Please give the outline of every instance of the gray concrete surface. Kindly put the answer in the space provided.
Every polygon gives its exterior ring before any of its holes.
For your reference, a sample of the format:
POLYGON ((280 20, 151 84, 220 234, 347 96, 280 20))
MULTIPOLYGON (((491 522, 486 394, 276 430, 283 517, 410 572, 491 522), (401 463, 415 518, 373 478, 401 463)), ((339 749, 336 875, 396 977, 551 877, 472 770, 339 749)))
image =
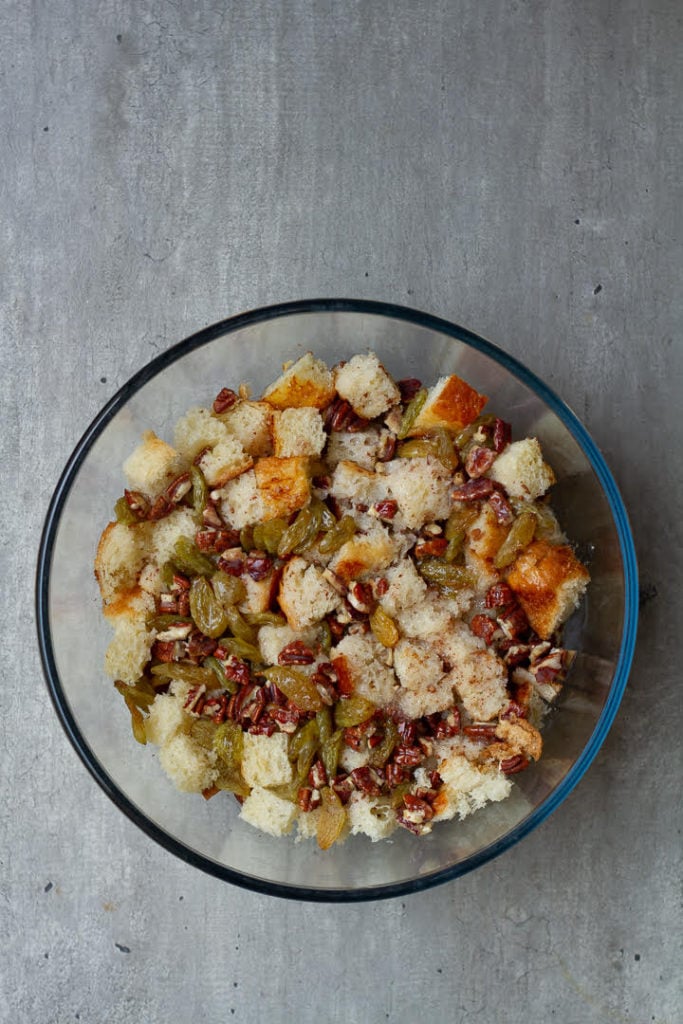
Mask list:
POLYGON ((680 757, 681 488, 682 264, 681 116, 683 32, 680 0, 459 0, 275 2, 7 0, 0 8, 2 274, 1 311, 3 669, 0 693, 0 1022, 343 1022, 673 1023, 681 1020, 680 757), (41 522, 57 476, 78 437, 107 398, 153 355, 207 323, 250 307, 294 297, 341 294, 407 303, 471 326, 535 367, 581 415, 614 469, 630 511, 640 555, 644 603, 634 671, 617 721, 589 774, 552 818, 514 850, 463 879, 426 894, 379 904, 333 907, 282 902, 227 886, 175 860, 126 821, 85 773, 55 719, 41 677, 33 627, 32 578, 41 522))

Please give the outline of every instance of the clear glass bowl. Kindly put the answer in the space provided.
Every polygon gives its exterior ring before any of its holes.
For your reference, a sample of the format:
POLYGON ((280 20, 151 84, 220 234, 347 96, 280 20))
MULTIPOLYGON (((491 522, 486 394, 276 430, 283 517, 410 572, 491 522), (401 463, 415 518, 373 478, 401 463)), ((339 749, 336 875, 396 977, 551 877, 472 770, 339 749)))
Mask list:
POLYGON ((637 623, 637 572, 633 543, 622 500, 604 460, 576 416, 534 374, 493 345, 455 325, 406 308, 353 300, 310 300, 261 309, 211 326, 165 352, 134 376, 100 412, 72 454, 52 498, 41 543, 37 577, 37 617, 40 648, 49 690, 60 721, 86 767, 119 808, 155 840, 184 860, 230 882, 280 896, 327 901, 374 899, 420 890, 461 875, 511 847, 555 810, 587 770, 605 737, 620 702, 632 658, 637 623), (515 436, 537 435, 559 479, 552 497, 564 528, 590 566, 592 581, 585 601, 566 629, 567 644, 580 651, 564 693, 544 732, 544 758, 516 779, 512 796, 465 819, 441 824, 421 840, 400 829, 390 840, 374 844, 364 837, 354 837, 322 854, 314 842, 265 836, 238 819, 236 802, 226 797, 206 802, 195 795, 178 793, 157 764, 155 749, 135 744, 121 699, 103 673, 103 655, 111 633, 103 618, 92 566, 98 538, 122 489, 122 463, 146 428, 171 439, 174 423, 189 406, 209 402, 221 387, 246 380, 257 395, 277 374, 282 362, 310 350, 331 364, 371 347, 396 377, 418 377, 427 382, 454 371, 490 397, 490 408, 512 422, 515 436))

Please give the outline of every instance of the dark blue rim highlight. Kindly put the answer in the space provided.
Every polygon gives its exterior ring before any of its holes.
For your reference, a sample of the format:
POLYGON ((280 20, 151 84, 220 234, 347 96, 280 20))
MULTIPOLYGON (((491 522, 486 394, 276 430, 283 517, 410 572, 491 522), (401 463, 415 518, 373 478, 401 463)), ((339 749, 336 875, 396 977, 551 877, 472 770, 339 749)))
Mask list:
POLYGON ((460 876, 489 861, 519 841, 550 815, 575 787, 595 757, 606 736, 622 699, 634 652, 638 613, 638 585, 636 556, 626 510, 614 480, 598 448, 573 412, 552 390, 522 364, 496 346, 465 329, 447 321, 407 307, 371 301, 347 299, 318 299, 296 301, 265 307, 227 319, 202 330, 168 349, 135 374, 111 399, 87 429, 71 455, 57 485, 48 510, 40 544, 36 580, 36 608, 39 648, 50 697, 66 734, 87 769, 114 803, 144 832, 176 856, 210 874, 244 888, 275 896, 322 902, 352 902, 395 897, 421 891, 460 876), (607 496, 618 532, 625 580, 625 601, 622 640, 614 677, 605 706, 588 743, 564 779, 540 806, 507 835, 459 864, 415 880, 349 891, 342 889, 317 890, 266 881, 234 871, 208 859, 171 837, 137 809, 112 781, 86 743, 70 711, 57 671, 50 632, 48 602, 52 553, 61 513, 73 482, 91 446, 117 412, 151 378, 189 352, 237 329, 276 318, 315 312, 346 312, 376 315, 401 320, 448 335, 486 354, 537 393, 561 420, 584 451, 607 496))

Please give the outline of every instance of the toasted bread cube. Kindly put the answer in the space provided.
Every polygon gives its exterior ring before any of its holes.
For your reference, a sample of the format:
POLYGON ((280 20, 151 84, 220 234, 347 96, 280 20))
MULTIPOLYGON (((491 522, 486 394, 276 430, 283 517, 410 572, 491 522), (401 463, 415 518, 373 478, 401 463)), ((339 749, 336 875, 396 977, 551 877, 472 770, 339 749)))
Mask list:
POLYGON ((402 688, 396 696, 396 701, 401 711, 407 718, 414 719, 445 710, 453 704, 453 686, 443 670, 442 660, 433 645, 422 641, 404 638, 400 640, 394 650, 394 670, 402 688))
POLYGON ((137 580, 143 565, 148 537, 147 523, 133 526, 111 521, 104 530, 99 541, 95 561, 95 573, 104 605, 114 600, 118 592, 130 589, 137 580))
POLYGON ((358 534, 344 544, 336 554, 328 567, 345 583, 360 579, 372 573, 378 572, 389 566, 395 557, 396 549, 395 543, 383 527, 379 526, 367 534, 358 534))
POLYGON ((289 783, 292 778, 292 766, 288 757, 288 736, 284 733, 275 733, 271 736, 245 733, 241 769, 244 780, 251 787, 259 786, 268 787, 289 783))
POLYGON ((290 627, 294 630, 301 631, 321 620, 341 603, 340 596, 323 576, 321 571, 314 565, 308 565, 305 559, 297 556, 289 560, 285 566, 281 577, 278 601, 290 627))
POLYGON ((323 420, 319 411, 311 407, 301 407, 276 411, 273 415, 272 427, 274 455, 278 457, 301 456, 316 456, 321 453, 327 439, 323 426, 323 420))
POLYGON ((336 667, 338 660, 343 659, 344 674, 348 677, 354 693, 364 697, 379 707, 384 707, 393 702, 399 689, 399 684, 391 667, 386 664, 387 650, 380 645, 371 634, 348 634, 330 651, 330 659, 336 667))
POLYGON ((169 692, 164 694, 158 694, 150 708, 150 712, 145 724, 145 732, 147 741, 159 746, 165 745, 178 733, 182 731, 190 724, 191 720, 183 709, 184 698, 180 700, 175 693, 169 692))
POLYGON ((537 762, 541 756, 542 750, 542 738, 537 728, 525 719, 516 719, 512 720, 502 719, 496 729, 496 737, 508 745, 514 754, 521 754, 537 762))
POLYGON ((429 456, 429 457, 397 459, 387 465, 387 478, 392 497, 397 501, 399 512, 406 526, 410 529, 418 529, 426 523, 448 517, 452 505, 451 498, 452 482, 450 475, 441 462, 429 456))
POLYGON ((286 458, 264 457, 257 461, 254 468, 256 483, 263 507, 263 521, 268 521, 275 518, 286 517, 305 506, 310 499, 310 482, 308 474, 308 459, 302 456, 295 456, 286 458))
POLYGON ((173 781, 178 789, 184 792, 200 792, 212 786, 219 774, 215 752, 207 750, 186 733, 176 732, 159 751, 160 764, 173 781))
POLYGON ((425 403, 407 436, 419 436, 437 428, 445 428, 453 432, 459 432, 476 419, 487 402, 487 397, 479 393, 462 379, 455 375, 443 377, 430 389, 425 403))
POLYGON ((372 419, 386 412, 400 401, 400 391, 375 354, 371 352, 366 355, 355 355, 346 363, 335 370, 335 386, 339 395, 350 403, 355 413, 366 419, 372 419))
POLYGON ((227 436, 225 440, 221 441, 212 449, 204 453, 198 464, 204 475, 206 480, 210 487, 218 488, 251 468, 254 463, 253 458, 245 452, 240 443, 235 437, 227 436))
POLYGON ((265 788, 256 786, 244 801, 239 816, 243 820, 254 827, 273 836, 281 836, 290 832, 298 815, 298 807, 290 801, 282 798, 265 788))
POLYGON ((370 504, 377 499, 379 493, 378 488, 382 481, 371 468, 367 469, 352 461, 343 460, 338 463, 333 473, 330 493, 337 499, 354 503, 361 503, 370 504))
POLYGON ((333 374, 321 360, 315 358, 309 351, 285 371, 280 378, 267 388, 263 395, 263 399, 274 408, 281 409, 292 407, 314 407, 321 410, 334 399, 335 391, 333 374))
POLYGON ((147 431, 142 435, 143 441, 133 452, 123 464, 123 469, 131 488, 149 495, 154 495, 164 490, 172 480, 186 469, 186 461, 178 451, 163 441, 152 431, 147 431))
POLYGON ((454 687, 466 710, 475 721, 487 722, 496 717, 509 701, 506 688, 507 680, 507 670, 501 660, 490 650, 473 650, 461 662, 457 663, 447 677, 450 685, 454 687))
POLYGON ((544 494, 555 481, 555 476, 550 466, 544 462, 540 444, 536 438, 528 438, 512 443, 500 454, 487 474, 502 485, 511 497, 527 500, 534 500, 544 494))
POLYGON ((263 520, 265 513, 263 499, 258 486, 255 471, 250 470, 230 481, 221 489, 221 514, 226 522, 234 529, 241 529, 246 526, 253 525, 263 520))
POLYGON ((277 574, 273 570, 262 580, 253 580, 248 573, 244 573, 241 578, 246 588, 246 597, 238 606, 240 612, 245 613, 259 614, 268 611, 277 589, 277 574))
POLYGON ((207 448, 212 448, 224 441, 230 436, 224 424, 218 419, 206 408, 197 407, 191 409, 182 417, 177 422, 174 433, 175 446, 182 455, 190 461, 194 460, 199 453, 207 448))
POLYGON ((533 629, 544 639, 549 639, 577 607, 590 579, 589 572, 576 557, 568 545, 553 546, 543 540, 537 540, 524 549, 513 564, 507 575, 507 581, 515 593, 533 629))
POLYGON ((512 787, 512 781, 492 766, 476 765, 470 762, 463 751, 454 750, 449 752, 438 762, 437 769, 444 783, 434 802, 435 821, 449 820, 457 815, 461 819, 491 802, 499 802, 508 796, 512 787))
POLYGON ((105 670, 111 678, 119 679, 127 683, 133 683, 141 676, 146 665, 150 658, 151 649, 155 634, 147 628, 146 617, 154 612, 155 604, 153 596, 136 587, 130 591, 121 595, 105 608, 105 615, 115 631, 105 655, 105 670))
POLYGON ((468 528, 464 547, 467 567, 472 570, 477 582, 477 588, 480 592, 486 590, 499 579, 501 574, 494 565, 494 559, 509 530, 508 526, 499 524, 492 508, 486 503, 477 518, 468 528))
POLYGON ((246 452, 252 456, 257 457, 272 454, 272 440, 271 436, 273 409, 268 403, 260 401, 250 401, 244 400, 238 402, 228 410, 217 417, 225 426, 230 435, 237 438, 246 452))
POLYGON ((427 585, 419 574, 412 559, 406 558, 391 567, 383 574, 388 584, 387 592, 380 597, 380 604, 388 614, 395 617, 403 611, 424 601, 427 591, 427 585))

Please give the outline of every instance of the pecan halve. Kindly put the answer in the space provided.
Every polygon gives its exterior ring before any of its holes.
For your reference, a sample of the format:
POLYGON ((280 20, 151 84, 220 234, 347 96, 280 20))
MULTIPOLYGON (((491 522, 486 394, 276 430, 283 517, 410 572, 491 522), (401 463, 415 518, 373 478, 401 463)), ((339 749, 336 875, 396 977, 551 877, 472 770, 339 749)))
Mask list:
POLYGON ((278 665, 310 665, 316 660, 312 650, 305 645, 302 640, 294 640, 285 646, 280 652, 278 656, 278 665))
POLYGON ((514 519, 514 511, 510 503, 504 495, 499 490, 494 490, 491 494, 488 502, 496 517, 497 522, 501 525, 508 525, 512 523, 514 519))
POLYGON ((493 446, 496 453, 501 453, 511 440, 511 426, 508 422, 496 417, 493 433, 493 446))
POLYGON ((233 390, 226 387, 220 391, 214 400, 213 405, 213 410, 217 415, 226 411, 234 405, 238 401, 238 396, 233 390))
POLYGON ((461 486, 456 488, 452 493, 453 500, 461 502, 467 502, 481 500, 489 497, 493 493, 495 489, 493 481, 487 478, 482 478, 468 481, 461 486))
POLYGON ((473 479, 481 477, 491 468, 496 457, 496 453, 490 449, 482 446, 474 446, 470 450, 467 455, 465 463, 465 469, 469 476, 473 479))
POLYGON ((246 571, 251 578, 257 582, 266 578, 270 572, 273 566, 273 560, 265 552, 259 551, 253 551, 246 557, 246 571))

